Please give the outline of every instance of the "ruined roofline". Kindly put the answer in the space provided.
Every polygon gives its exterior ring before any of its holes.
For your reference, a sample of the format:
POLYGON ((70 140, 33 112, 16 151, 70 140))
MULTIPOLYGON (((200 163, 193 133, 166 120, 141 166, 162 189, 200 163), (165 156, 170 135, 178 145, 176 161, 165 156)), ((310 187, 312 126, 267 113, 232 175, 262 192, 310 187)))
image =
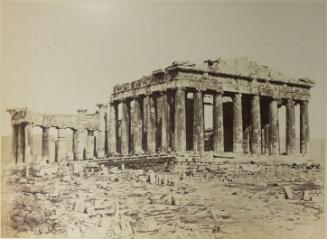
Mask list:
POLYGON ((97 104, 98 109, 93 113, 88 114, 86 109, 78 109, 76 113, 74 114, 47 113, 34 112, 26 107, 22 108, 8 108, 7 110, 11 117, 11 125, 29 124, 33 124, 33 125, 47 128, 51 127, 62 128, 70 128, 74 129, 83 128, 97 130, 100 126, 100 119, 103 115, 103 113, 106 108, 106 104, 97 104))
POLYGON ((264 65, 260 65, 254 61, 250 61, 246 58, 237 58, 230 60, 217 59, 215 60, 205 60, 204 63, 198 64, 191 63, 188 61, 175 61, 163 71, 162 69, 154 70, 151 75, 144 76, 140 79, 127 83, 114 85, 113 93, 118 93, 123 91, 120 89, 132 89, 139 88, 139 84, 145 87, 149 85, 156 85, 152 81, 152 79, 161 78, 161 82, 168 81, 172 77, 171 75, 175 72, 181 71, 197 74, 207 74, 213 76, 219 76, 227 78, 233 78, 255 80, 253 79, 264 81, 299 86, 309 88, 313 87, 316 83, 314 81, 308 78, 302 78, 294 79, 280 72, 270 68, 264 65))
MULTIPOLYGON (((45 113, 41 112, 33 111, 27 107, 22 107, 20 108, 7 108, 6 111, 11 114, 13 114, 17 112, 24 112, 29 113, 38 114, 46 116, 55 116, 72 117, 76 116, 80 113, 84 113, 87 116, 94 116, 99 113, 99 110, 97 109, 93 112, 95 113, 89 113, 87 109, 77 109, 76 112, 77 112, 76 114, 70 113, 72 114, 64 113, 45 113)), ((100 103, 96 105, 99 108, 104 108, 108 105, 101 103, 100 103)))

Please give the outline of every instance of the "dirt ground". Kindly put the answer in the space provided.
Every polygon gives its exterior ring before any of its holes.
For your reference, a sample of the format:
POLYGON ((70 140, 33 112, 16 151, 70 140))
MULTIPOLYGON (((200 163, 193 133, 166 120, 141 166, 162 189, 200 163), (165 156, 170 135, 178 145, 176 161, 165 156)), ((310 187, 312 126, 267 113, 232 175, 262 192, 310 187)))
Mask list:
POLYGON ((323 238, 323 168, 313 164, 291 165, 267 165, 248 164, 220 165, 214 170, 204 169, 178 169, 168 173, 163 167, 157 171, 138 169, 123 169, 92 166, 85 167, 75 163, 30 167, 26 178, 26 168, 7 170, 2 179, 2 236, 31 237, 47 237, 120 238, 217 238, 235 239, 258 238, 300 239, 323 238))

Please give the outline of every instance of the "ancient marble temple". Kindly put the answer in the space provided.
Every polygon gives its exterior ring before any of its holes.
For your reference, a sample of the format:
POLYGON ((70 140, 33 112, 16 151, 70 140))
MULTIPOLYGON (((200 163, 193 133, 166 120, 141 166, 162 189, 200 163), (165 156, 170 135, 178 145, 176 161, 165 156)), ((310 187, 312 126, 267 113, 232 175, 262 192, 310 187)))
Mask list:
POLYGON ((13 156, 16 162, 25 162, 29 160, 35 160, 33 156, 33 139, 32 128, 37 126, 42 128, 42 160, 57 161, 65 160, 67 156, 66 143, 72 143, 71 149, 74 160, 104 159, 169 155, 202 158, 208 152, 217 157, 227 154, 237 154, 270 155, 275 156, 281 154, 280 145, 279 109, 285 106, 286 138, 285 146, 287 155, 309 155, 309 121, 308 106, 310 98, 310 88, 314 86, 314 82, 306 78, 300 79, 293 79, 279 72, 244 58, 237 58, 230 60, 207 60, 200 64, 194 64, 187 62, 174 62, 164 70, 157 70, 139 80, 115 86, 108 104, 98 104, 96 113, 87 114, 86 110, 79 110, 73 115, 47 114, 35 113, 27 109, 8 109, 11 115, 13 132, 13 156), (57 138, 53 141, 49 140, 49 128, 57 130, 57 138), (67 141, 65 131, 68 127, 73 133, 73 141, 67 141), (55 144, 55 157, 49 157, 50 142, 55 144), (212 127, 208 130, 205 126, 205 118, 212 117, 212 127), (211 114, 205 113, 206 105, 210 105, 211 114), (299 115, 296 115, 295 106, 299 104, 299 115), (299 122, 300 130, 297 136, 296 126, 299 122), (296 145, 298 136, 300 145, 296 145))

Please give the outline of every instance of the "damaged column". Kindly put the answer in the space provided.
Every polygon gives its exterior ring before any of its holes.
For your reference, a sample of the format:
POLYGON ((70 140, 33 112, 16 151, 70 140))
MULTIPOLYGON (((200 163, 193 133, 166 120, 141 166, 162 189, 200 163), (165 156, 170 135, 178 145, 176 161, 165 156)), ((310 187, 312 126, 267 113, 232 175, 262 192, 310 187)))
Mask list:
POLYGON ((109 126, 109 154, 110 156, 114 156, 117 155, 117 125, 118 127, 117 120, 118 116, 117 118, 118 113, 117 110, 117 106, 116 102, 112 102, 110 103, 110 107, 109 126))
POLYGON ((32 148, 33 140, 32 132, 33 128, 33 125, 29 123, 26 123, 24 129, 24 161, 25 163, 29 163, 32 160, 33 156, 32 148))
POLYGON ((18 136, 18 126, 14 124, 12 124, 12 148, 11 146, 12 159, 13 159, 16 164, 17 162, 17 152, 18 136))
POLYGON ((269 150, 271 155, 275 155, 279 154, 278 139, 278 108, 277 99, 274 99, 274 98, 270 101, 269 106, 269 116, 270 134, 270 139, 269 150))
POLYGON ((216 92, 213 96, 213 151, 216 153, 220 153, 224 152, 224 132, 223 111, 223 92, 216 92))
POLYGON ((105 156, 105 143, 106 131, 105 114, 106 106, 103 104, 97 104, 98 110, 97 115, 99 124, 97 133, 96 142, 96 154, 97 158, 104 158, 105 156))
POLYGON ((260 103, 260 96, 258 95, 253 95, 252 99, 251 100, 251 139, 252 153, 255 154, 261 154, 261 122, 260 103))
POLYGON ((132 118, 133 122, 133 129, 132 127, 133 135, 133 150, 132 150, 134 154, 141 154, 143 153, 142 146, 142 118, 141 105, 140 98, 136 96, 133 100, 133 104, 131 104, 133 107, 133 114, 132 118))
POLYGON ((122 112, 121 131, 121 151, 122 155, 127 155, 129 154, 130 136, 130 103, 129 99, 126 99, 122 101, 122 112))
POLYGON ((203 96, 203 91, 201 90, 196 90, 195 94, 194 95, 194 123, 193 127, 194 131, 194 151, 197 153, 202 154, 204 151, 204 115, 203 96))
POLYGON ((242 153, 243 151, 243 135, 242 112, 242 94, 240 93, 236 93, 233 98, 233 152, 236 153, 242 153))
POLYGON ((161 148, 162 152, 167 152, 169 147, 169 127, 170 111, 168 95, 168 92, 166 91, 162 91, 161 94, 162 105, 161 110, 162 123, 161 126, 161 148))
POLYGON ((66 130, 63 128, 58 128, 58 133, 57 150, 57 161, 59 162, 66 158, 66 130))
POLYGON ((151 94, 150 96, 150 94, 146 96, 147 98, 148 105, 147 116, 147 149, 148 153, 155 153, 156 151, 156 117, 155 100, 154 95, 151 94))
POLYGON ((302 155, 306 155, 310 154, 309 143, 309 122, 308 101, 301 101, 300 104, 300 152, 302 155))
POLYGON ((295 116, 295 104, 292 98, 287 100, 286 111, 286 148, 287 150, 286 151, 288 155, 294 155, 296 152, 296 135, 295 116))
POLYGON ((44 160, 48 160, 49 162, 50 151, 49 147, 50 139, 49 128, 47 127, 42 127, 42 157, 44 160))
POLYGON ((185 101, 186 96, 185 89, 185 88, 180 87, 176 89, 175 100, 175 124, 174 131, 175 129, 174 136, 175 139, 174 142, 175 151, 179 154, 183 154, 186 150, 186 122, 185 101))
POLYGON ((17 127, 17 160, 17 161, 15 162, 20 163, 24 162, 24 149, 25 141, 24 124, 20 123, 22 124, 18 124, 17 127))
POLYGON ((94 132, 96 131, 89 129, 87 131, 87 143, 86 158, 89 159, 93 159, 94 155, 95 147, 94 149, 95 143, 95 139, 94 132))
POLYGON ((74 151, 75 159, 77 160, 81 160, 86 159, 86 156, 87 132, 85 128, 85 122, 86 114, 87 110, 83 109, 81 109, 76 112, 78 112, 77 121, 78 128, 75 130, 74 131, 73 139, 74 143, 74 151))

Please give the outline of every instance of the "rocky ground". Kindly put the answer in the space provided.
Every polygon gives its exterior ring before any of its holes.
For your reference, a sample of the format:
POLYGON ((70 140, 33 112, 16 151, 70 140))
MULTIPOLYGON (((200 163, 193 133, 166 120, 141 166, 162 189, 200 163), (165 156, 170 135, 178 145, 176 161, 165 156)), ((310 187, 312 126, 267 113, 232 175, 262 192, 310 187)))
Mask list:
POLYGON ((73 162, 60 164, 31 166, 28 170, 23 167, 4 171, 2 182, 2 236, 31 237, 62 237, 107 238, 240 238, 277 238, 282 239, 323 238, 323 205, 322 168, 315 164, 309 163, 288 165, 247 163, 221 164, 214 170, 206 168, 188 170, 180 168, 168 173, 163 166, 154 171, 145 169, 124 169, 100 167, 94 163, 82 164, 73 162))

